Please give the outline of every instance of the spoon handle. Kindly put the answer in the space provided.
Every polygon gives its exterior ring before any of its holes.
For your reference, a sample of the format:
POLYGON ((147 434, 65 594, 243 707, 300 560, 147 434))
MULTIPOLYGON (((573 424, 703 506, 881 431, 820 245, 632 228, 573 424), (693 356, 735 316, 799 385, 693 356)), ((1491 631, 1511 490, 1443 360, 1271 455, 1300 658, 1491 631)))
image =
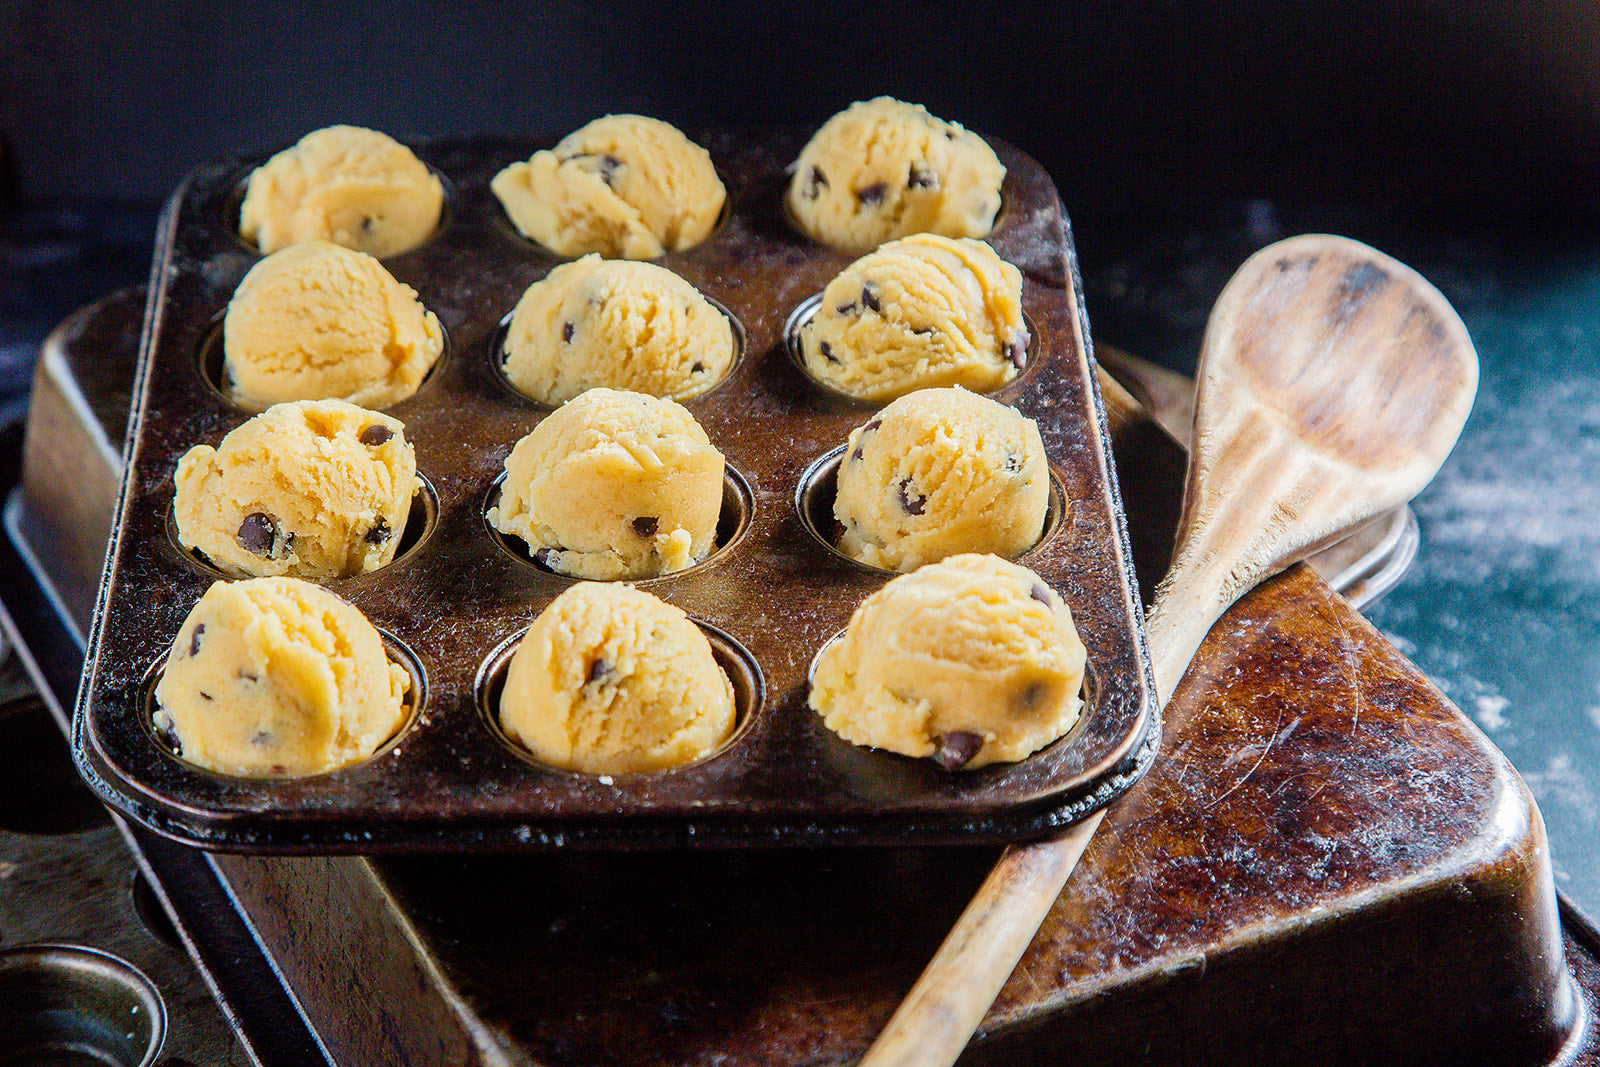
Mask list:
POLYGON ((861 1067, 948 1067, 959 1056, 1046 917, 1103 818, 1103 809, 1047 842, 1007 847, 920 977, 861 1061, 861 1067))
MULTIPOLYGON (((862 1067, 946 1067, 958 1057, 1053 906, 1103 818, 1103 809, 1050 840, 1006 849, 915 984, 861 1061, 862 1067)), ((1220 557, 1195 553, 1174 563, 1174 569, 1158 589, 1156 603, 1145 625, 1160 704, 1177 685, 1203 638, 1234 597, 1218 591, 1233 584, 1220 557)))

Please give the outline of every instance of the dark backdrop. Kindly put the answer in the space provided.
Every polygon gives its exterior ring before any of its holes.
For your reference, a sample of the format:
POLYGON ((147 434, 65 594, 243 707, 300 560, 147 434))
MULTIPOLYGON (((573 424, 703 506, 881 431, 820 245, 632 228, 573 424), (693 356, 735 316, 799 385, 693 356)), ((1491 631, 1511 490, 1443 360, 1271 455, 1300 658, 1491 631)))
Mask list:
POLYGON ((1016 142, 1051 169, 1071 211, 1112 209, 1233 195, 1384 199, 1451 211, 1588 209, 1600 190, 1600 6, 1589 0, 1544 3, 1434 2, 1094 2, 1047 5, 734 4, 249 3, 221 0, 154 3, 0 0, 0 119, 15 183, 28 201, 160 199, 200 159, 277 147, 318 126, 345 120, 411 138, 518 131, 559 134, 606 111, 643 111, 682 125, 813 125, 852 100, 886 92, 924 103, 935 113, 1016 142))

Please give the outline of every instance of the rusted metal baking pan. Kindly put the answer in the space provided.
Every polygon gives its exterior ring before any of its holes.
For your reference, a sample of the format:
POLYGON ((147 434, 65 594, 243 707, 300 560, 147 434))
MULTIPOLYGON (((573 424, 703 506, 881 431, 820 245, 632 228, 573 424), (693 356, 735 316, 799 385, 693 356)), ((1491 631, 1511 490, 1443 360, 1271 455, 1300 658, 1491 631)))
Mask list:
POLYGON ((1068 736, 1019 763, 952 775, 931 764, 850 745, 827 731, 805 704, 810 660, 865 596, 890 577, 844 560, 807 530, 806 472, 872 410, 824 394, 786 353, 785 322, 851 259, 798 236, 781 211, 781 191, 801 135, 700 134, 729 190, 730 210, 705 244, 660 260, 729 311, 744 346, 730 378, 687 405, 727 457, 730 474, 718 552, 701 566, 640 584, 726 636, 722 657, 742 697, 736 738, 711 758, 678 770, 623 776, 580 775, 540 768, 499 736, 489 707, 507 645, 568 583, 497 541, 483 516, 504 456, 547 410, 511 393, 496 374, 497 328, 525 289, 560 261, 514 231, 487 186, 495 171, 539 147, 530 140, 474 140, 419 147, 448 189, 444 225, 427 244, 386 264, 442 320, 447 352, 417 394, 389 410, 404 421, 432 493, 425 533, 384 570, 326 584, 364 611, 414 667, 422 698, 411 726, 375 758, 339 772, 288 781, 220 777, 183 762, 151 731, 151 692, 165 653, 189 608, 217 575, 178 546, 170 530, 173 467, 191 445, 214 442, 248 416, 216 386, 215 333, 234 286, 259 256, 234 233, 239 190, 255 159, 218 164, 195 171, 170 201, 158 235, 120 503, 96 612, 73 734, 80 770, 103 798, 156 832, 212 850, 283 852, 997 842, 1037 836, 1082 817, 1124 791, 1151 761, 1158 732, 1142 639, 1140 608, 1091 359, 1070 230, 1051 180, 1034 161, 1007 144, 994 144, 1008 171, 993 246, 1024 273, 1023 303, 1036 341, 1027 369, 995 395, 1040 422, 1057 499, 1044 539, 1022 558, 1068 601, 1089 653, 1086 712, 1068 736))

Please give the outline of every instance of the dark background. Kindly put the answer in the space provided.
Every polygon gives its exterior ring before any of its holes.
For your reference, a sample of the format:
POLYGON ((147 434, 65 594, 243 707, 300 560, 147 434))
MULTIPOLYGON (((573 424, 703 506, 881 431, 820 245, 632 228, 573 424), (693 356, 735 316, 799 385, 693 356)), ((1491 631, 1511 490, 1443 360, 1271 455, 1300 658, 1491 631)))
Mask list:
POLYGON ((1161 206, 1225 195, 1383 198, 1444 211, 1590 209, 1600 185, 1600 8, 1588 0, 1510 3, 1396 2, 1108 2, 1002 5, 843 3, 684 5, 621 3, 244 3, 221 0, 156 3, 8 0, 0 4, 0 128, 10 143, 16 177, 28 201, 159 199, 195 163, 216 156, 275 148, 332 121, 370 125, 405 139, 517 131, 562 133, 608 110, 642 111, 684 126, 813 125, 853 100, 887 92, 1024 147, 1050 169, 1073 211, 1161 206))

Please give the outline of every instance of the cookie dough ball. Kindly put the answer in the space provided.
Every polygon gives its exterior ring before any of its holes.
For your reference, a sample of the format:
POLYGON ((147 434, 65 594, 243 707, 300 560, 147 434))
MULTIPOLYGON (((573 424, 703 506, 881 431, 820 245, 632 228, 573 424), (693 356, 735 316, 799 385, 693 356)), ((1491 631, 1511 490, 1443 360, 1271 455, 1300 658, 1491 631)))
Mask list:
POLYGON ((957 386, 988 393, 1011 380, 1026 363, 1029 335, 1021 308, 1022 274, 981 241, 921 234, 888 243, 850 265, 827 285, 816 313, 802 326, 799 336, 805 367, 816 380, 857 398, 881 403, 923 387, 957 386))
POLYGON ((251 174, 240 212, 240 234, 266 254, 302 241, 325 240, 378 257, 393 256, 421 244, 439 225, 444 193, 440 180, 406 147, 385 134, 356 126, 338 125, 311 132, 294 145, 274 155, 251 174))
POLYGON ((599 118, 567 136, 551 150, 538 151, 526 162, 514 163, 497 174, 490 185, 519 232, 562 256, 576 256, 591 252, 614 258, 650 259, 692 247, 706 238, 719 217, 727 195, 708 153, 666 122, 636 115, 615 115, 599 118))
POLYGON ((980 767, 994 762, 1019 760, 1064 735, 1079 718, 1085 653, 1066 603, 1030 570, 991 555, 963 554, 895 579, 860 604, 841 637, 826 647, 817 659, 808 701, 829 728, 850 742, 917 757, 932 757, 948 769, 980 767))
POLYGON ((921 390, 895 401, 850 434, 838 471, 834 516, 845 528, 838 547, 843 553, 872 566, 908 572, 948 556, 978 551, 1012 558, 1030 548, 1041 536, 1049 505, 1048 464, 1037 425, 1010 407, 960 388, 921 390))
POLYGON ((289 575, 315 580, 327 580, 372 571, 392 561, 417 487, 415 454, 399 420, 337 400, 289 402, 272 407, 229 432, 216 447, 197 445, 180 457, 175 474, 175 517, 179 541, 233 577, 289 575))
POLYGON ((602 259, 591 255, 558 267, 527 289, 515 308, 506 336, 504 371, 511 384, 531 398, 549 404, 560 404, 595 386, 629 390, 681 400, 697 396, 718 383, 731 369, 735 353, 732 326, 726 315, 677 274, 654 264, 602 259))
POLYGON ((412 395, 443 350, 443 333, 436 316, 421 305, 414 290, 398 281, 373 257, 323 240, 289 246, 262 259, 244 277, 229 304, 223 327, 225 367, 234 395, 241 403, 261 408, 283 401, 336 398, 370 408, 385 407, 412 395))
POLYGON ((213 584, 190 611, 173 644, 156 694, 156 728, 177 738, 184 759, 216 772, 247 777, 298 776, 330 771, 367 758, 405 723, 410 674, 389 659, 377 631, 359 610, 322 587, 293 578, 269 577, 213 584))
POLYGON ((682 610, 628 585, 581 583, 560 594, 531 625, 511 658, 500 703, 500 722, 509 737, 545 763, 566 769, 596 773, 631 773, 676 767, 709 755, 730 736, 737 722, 732 684, 715 660, 707 638, 682 610))
POLYGON ((488 511, 488 520, 500 532, 523 539, 540 562, 559 573, 590 579, 645 578, 680 570, 706 557, 713 547, 722 499, 724 458, 689 412, 675 402, 636 393, 601 388, 590 390, 550 414, 516 444, 507 459, 498 505, 488 511))
POLYGON ((817 241, 848 251, 863 252, 894 238, 926 231, 953 237, 984 237, 991 231, 1001 203, 1000 192, 1006 170, 988 144, 957 124, 937 119, 921 107, 886 97, 855 103, 827 121, 799 154, 787 194, 788 207, 802 230, 817 241))

